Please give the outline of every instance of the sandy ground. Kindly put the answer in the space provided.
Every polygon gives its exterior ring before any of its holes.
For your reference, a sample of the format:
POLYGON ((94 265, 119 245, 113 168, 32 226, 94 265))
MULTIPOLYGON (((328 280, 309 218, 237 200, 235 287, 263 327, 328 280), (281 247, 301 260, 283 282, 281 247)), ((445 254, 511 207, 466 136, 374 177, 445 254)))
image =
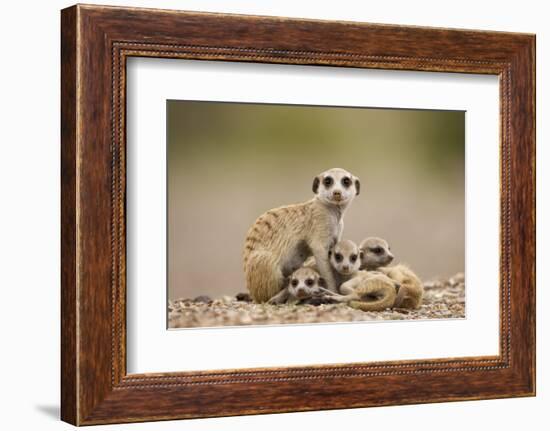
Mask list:
POLYGON ((251 302, 247 294, 243 293, 238 294, 234 297, 227 296, 217 299, 212 299, 207 296, 202 296, 192 299, 179 299, 168 303, 169 323, 170 328, 208 327, 225 326, 260 325, 360 321, 375 320, 434 319, 465 318, 465 296, 464 275, 460 273, 446 280, 435 280, 424 283, 425 293, 422 306, 418 310, 395 309, 389 309, 379 312, 365 312, 354 309, 344 304, 300 305, 279 305, 257 304, 251 302))

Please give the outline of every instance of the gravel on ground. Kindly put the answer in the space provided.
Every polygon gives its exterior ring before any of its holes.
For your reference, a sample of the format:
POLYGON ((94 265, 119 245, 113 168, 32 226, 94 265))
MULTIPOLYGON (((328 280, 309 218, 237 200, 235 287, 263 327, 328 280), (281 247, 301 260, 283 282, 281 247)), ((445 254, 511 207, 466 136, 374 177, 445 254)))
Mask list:
POLYGON ((403 320, 465 318, 465 293, 464 274, 459 273, 448 279, 436 279, 424 283, 425 293, 421 307, 415 310, 401 309, 389 309, 378 312, 365 312, 354 309, 344 304, 298 305, 285 304, 281 305, 259 304, 252 302, 246 293, 214 299, 204 295, 191 299, 185 298, 169 301, 168 308, 169 328, 213 327, 224 326, 299 324, 362 321, 403 320))

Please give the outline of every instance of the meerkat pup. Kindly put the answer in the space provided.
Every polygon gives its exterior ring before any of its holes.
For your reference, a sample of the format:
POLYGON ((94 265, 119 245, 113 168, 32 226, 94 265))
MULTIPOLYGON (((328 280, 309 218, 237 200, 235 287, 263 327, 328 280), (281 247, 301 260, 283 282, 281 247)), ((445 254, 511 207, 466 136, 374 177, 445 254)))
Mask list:
POLYGON ((324 279, 320 276, 318 272, 311 268, 306 267, 302 267, 293 272, 289 278, 287 286, 269 300, 268 303, 273 304, 281 304, 286 303, 290 304, 307 303, 309 299, 319 297, 323 294, 326 285, 324 279))
POLYGON ((329 251, 329 259, 339 291, 341 285, 356 275, 360 268, 361 262, 360 250, 354 242, 350 240, 342 240, 335 244, 329 251))
MULTIPOLYGON (((360 257, 360 250, 354 242, 350 240, 341 240, 331 247, 328 253, 329 259, 333 273, 337 288, 337 293, 341 284, 351 278, 359 270, 361 262, 360 257)), ((304 262, 303 267, 311 268, 317 271, 316 260, 312 255, 304 262)))
POLYGON ((400 264, 389 267, 386 266, 392 262, 394 257, 387 242, 383 239, 374 237, 369 237, 362 241, 359 247, 361 251, 361 268, 370 271, 377 271, 382 273, 396 282, 399 286, 395 302, 394 307, 399 308, 408 308, 415 309, 419 307, 421 303, 424 291, 423 284, 417 275, 406 265, 400 264))
POLYGON ((394 257, 390 250, 388 242, 383 239, 375 237, 368 237, 360 243, 359 247, 361 254, 361 264, 360 269, 365 270, 374 270, 387 265, 393 261, 394 257))
POLYGON ((364 311, 380 311, 393 306, 396 298, 397 285, 393 280, 381 273, 372 273, 365 271, 360 271, 361 261, 361 251, 357 245, 352 241, 348 240, 343 240, 334 245, 329 252, 329 257, 331 265, 335 273, 335 278, 338 285, 339 294, 334 294, 328 297, 337 302, 344 302, 354 308, 360 309, 364 311))
POLYGON ((285 279, 303 264, 308 257, 314 255, 320 276, 326 281, 327 289, 336 292, 336 285, 329 260, 328 253, 332 245, 339 241, 343 230, 343 218, 346 210, 360 190, 360 179, 343 169, 333 168, 314 177, 312 189, 315 196, 306 202, 281 207, 268 211, 259 217, 250 228, 246 236, 243 256, 245 277, 248 290, 255 302, 265 302, 269 300, 285 287, 285 279))

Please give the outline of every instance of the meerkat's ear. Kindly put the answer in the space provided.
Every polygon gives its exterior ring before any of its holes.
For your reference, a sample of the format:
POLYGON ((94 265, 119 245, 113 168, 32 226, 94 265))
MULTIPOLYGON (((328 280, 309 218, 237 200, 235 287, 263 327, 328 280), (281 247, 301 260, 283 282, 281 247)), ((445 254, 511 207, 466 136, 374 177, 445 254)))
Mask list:
POLYGON ((319 286, 326 288, 327 286, 326 280, 322 277, 319 277, 318 282, 319 286))
POLYGON ((362 260, 364 257, 364 251, 362 250, 360 250, 359 255, 360 259, 362 260))
POLYGON ((320 182, 320 178, 319 177, 315 177, 313 183, 312 187, 312 191, 316 194, 317 194, 320 182))
POLYGON ((332 254, 332 250, 329 250, 328 253, 328 257, 330 258, 332 254))
POLYGON ((359 179, 356 178, 355 181, 356 195, 359 195, 360 193, 360 183, 359 179))

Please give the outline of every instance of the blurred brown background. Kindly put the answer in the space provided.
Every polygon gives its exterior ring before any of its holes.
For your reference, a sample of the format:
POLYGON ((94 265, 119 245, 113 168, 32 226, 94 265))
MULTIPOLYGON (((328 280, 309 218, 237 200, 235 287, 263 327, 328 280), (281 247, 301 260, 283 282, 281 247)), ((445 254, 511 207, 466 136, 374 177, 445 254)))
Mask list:
POLYGON ((217 297, 245 291, 241 254, 246 231, 258 216, 271 208, 307 200, 313 196, 311 189, 313 178, 319 173, 332 167, 342 167, 361 178, 361 192, 346 212, 344 237, 358 242, 367 236, 379 236, 388 240, 398 262, 408 263, 424 279, 440 276, 447 277, 464 269, 465 237, 464 112, 444 111, 325 107, 182 101, 167 101, 168 159, 168 286, 170 299, 203 295, 217 297))

